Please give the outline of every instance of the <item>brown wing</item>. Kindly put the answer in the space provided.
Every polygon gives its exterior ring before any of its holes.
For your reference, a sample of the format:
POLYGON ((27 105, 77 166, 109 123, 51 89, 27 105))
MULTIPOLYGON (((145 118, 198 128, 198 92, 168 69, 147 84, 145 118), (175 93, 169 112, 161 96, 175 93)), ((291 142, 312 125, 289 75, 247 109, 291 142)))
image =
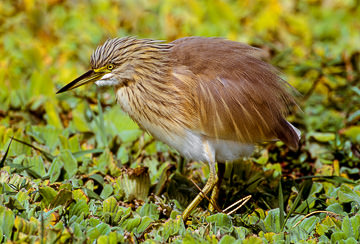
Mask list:
POLYGON ((213 138, 246 142, 257 142, 279 138, 291 147, 296 148, 298 144, 298 136, 292 127, 285 119, 289 105, 294 103, 293 97, 287 91, 287 83, 278 76, 273 67, 259 58, 259 49, 240 43, 217 38, 209 38, 191 37, 177 40, 171 43, 174 45, 171 52, 174 65, 173 73, 178 87, 188 94, 188 107, 192 109, 195 116, 188 119, 192 121, 193 128, 208 137, 213 138))

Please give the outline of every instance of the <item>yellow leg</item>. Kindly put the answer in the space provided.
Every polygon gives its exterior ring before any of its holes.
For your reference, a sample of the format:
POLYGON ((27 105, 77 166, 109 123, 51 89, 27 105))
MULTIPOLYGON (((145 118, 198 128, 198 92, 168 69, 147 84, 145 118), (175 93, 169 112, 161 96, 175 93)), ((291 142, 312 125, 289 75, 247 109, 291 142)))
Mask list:
POLYGON ((208 156, 209 160, 209 165, 210 171, 208 180, 206 184, 202 190, 196 197, 188 206, 184 211, 182 215, 183 220, 185 221, 189 217, 191 212, 197 207, 204 197, 204 193, 206 195, 213 189, 216 184, 218 180, 217 173, 216 175, 215 158, 214 153, 211 152, 209 144, 206 142, 204 142, 204 148, 208 156))
POLYGON ((202 200, 204 198, 204 194, 206 194, 207 195, 214 187, 215 186, 218 179, 217 178, 215 167, 215 163, 209 163, 210 167, 210 171, 209 178, 206 184, 202 190, 196 197, 188 206, 184 211, 182 215, 184 221, 188 218, 192 210, 194 210, 202 200))
POLYGON ((225 172, 226 167, 225 163, 217 163, 218 168, 217 172, 218 180, 213 189, 212 192, 209 205, 209 210, 212 212, 214 212, 214 210, 218 210, 219 211, 221 209, 217 206, 220 189, 220 188, 225 172))

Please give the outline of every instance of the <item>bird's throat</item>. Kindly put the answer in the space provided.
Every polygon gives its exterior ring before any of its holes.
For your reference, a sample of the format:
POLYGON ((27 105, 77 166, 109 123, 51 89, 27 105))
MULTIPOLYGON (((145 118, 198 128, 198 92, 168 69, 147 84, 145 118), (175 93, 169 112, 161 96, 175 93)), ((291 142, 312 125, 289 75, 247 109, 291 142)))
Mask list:
POLYGON ((117 86, 119 85, 119 81, 117 80, 113 74, 109 73, 106 74, 99 80, 95 82, 96 85, 101 87, 112 86, 117 86))

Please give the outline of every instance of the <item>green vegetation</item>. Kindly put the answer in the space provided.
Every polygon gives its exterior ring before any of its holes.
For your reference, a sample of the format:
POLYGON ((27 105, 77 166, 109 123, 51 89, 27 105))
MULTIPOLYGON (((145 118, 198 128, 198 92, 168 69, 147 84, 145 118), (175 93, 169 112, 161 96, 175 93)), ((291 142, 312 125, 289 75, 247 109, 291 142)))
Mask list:
POLYGON ((283 241, 309 243, 358 243, 360 239, 360 124, 360 20, 360 5, 358 0, 336 1, 307 0, 299 1, 273 0, 269 1, 143 0, 102 1, 98 0, 66 1, 54 0, 1 0, 0 8, 0 241, 48 243, 63 242, 89 243, 146 242, 151 243, 173 241, 191 243, 275 243, 283 241), (142 132, 115 104, 113 91, 99 92, 95 86, 89 85, 61 95, 55 95, 56 90, 88 69, 91 52, 101 42, 110 37, 127 35, 171 41, 184 36, 220 36, 258 46, 268 52, 268 59, 283 72, 284 78, 298 90, 299 108, 293 108, 293 113, 289 118, 303 133, 300 149, 296 152, 290 151, 280 142, 264 145, 250 159, 227 165, 225 180, 220 197, 220 208, 224 209, 239 200, 250 195, 250 199, 234 214, 208 213, 206 199, 193 215, 193 219, 185 225, 179 216, 185 206, 198 191, 191 180, 202 187, 209 171, 205 163, 185 162, 176 152, 142 132))

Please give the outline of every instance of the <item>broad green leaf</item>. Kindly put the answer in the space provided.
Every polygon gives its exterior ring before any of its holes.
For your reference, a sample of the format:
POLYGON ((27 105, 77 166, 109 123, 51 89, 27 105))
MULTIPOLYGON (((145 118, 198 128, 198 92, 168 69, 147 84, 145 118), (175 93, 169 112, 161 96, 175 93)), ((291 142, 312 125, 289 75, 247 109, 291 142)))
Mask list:
POLYGON ((73 233, 76 238, 83 239, 85 237, 85 233, 83 231, 84 227, 83 227, 78 223, 74 222, 76 223, 74 223, 71 225, 73 232, 73 233))
POLYGON ((338 203, 334 203, 330 205, 326 208, 326 211, 329 211, 339 215, 346 216, 346 212, 343 209, 342 205, 338 203))
POLYGON ((245 239, 245 237, 249 234, 250 230, 244 227, 240 226, 241 227, 234 226, 235 237, 238 239, 242 239, 241 240, 245 239))
POLYGON ((128 219, 123 222, 121 226, 125 229, 130 232, 134 232, 136 227, 137 228, 140 225, 141 221, 141 217, 135 217, 128 219))
POLYGON ((9 208, 13 210, 17 210, 24 211, 25 209, 23 205, 21 204, 19 200, 11 196, 10 198, 9 196, 9 200, 7 204, 5 205, 9 208))
POLYGON ((54 200, 57 194, 57 193, 53 188, 47 186, 39 188, 40 195, 43 197, 43 201, 45 205, 45 206, 49 206, 54 200))
POLYGON ((340 243, 341 240, 346 240, 348 236, 347 237, 346 233, 342 232, 334 232, 331 236, 331 243, 340 243))
POLYGON ((87 234, 87 235, 92 241, 96 239, 101 235, 107 235, 110 231, 110 226, 104 223, 101 223, 96 226, 92 228, 90 228, 87 234))
POLYGON ((181 216, 179 216, 175 219, 170 219, 165 222, 161 230, 160 229, 160 234, 164 240, 168 240, 169 237, 177 235, 183 235, 185 232, 185 227, 182 219, 181 216))
POLYGON ((272 232, 279 233, 281 230, 280 221, 280 217, 279 210, 278 208, 276 209, 272 209, 268 211, 268 213, 265 218, 264 223, 265 227, 268 232, 272 232))
POLYGON ((70 137, 68 141, 68 144, 70 151, 75 152, 77 152, 81 150, 79 139, 79 134, 75 134, 75 135, 70 137))
POLYGON ((320 219, 316 216, 312 216, 303 220, 299 225, 299 227, 306 231, 307 233, 311 233, 315 228, 316 226, 320 221, 320 219))
POLYGON ((10 92, 10 99, 11 103, 10 103, 12 108, 19 109, 20 109, 23 104, 23 100, 21 92, 18 90, 16 91, 14 90, 10 92))
POLYGON ((58 157, 64 165, 64 168, 67 174, 67 178, 69 179, 71 178, 76 174, 78 169, 78 165, 77 161, 70 151, 71 150, 63 150, 58 157))
POLYGON ((26 189, 24 189, 20 191, 15 195, 17 196, 15 196, 18 201, 22 204, 25 204, 27 200, 31 199, 30 198, 29 194, 24 190, 26 189))
POLYGON ((325 133, 315 132, 311 132, 313 133, 309 133, 308 136, 312 137, 316 140, 320 142, 326 142, 333 141, 335 138, 335 134, 333 133, 325 133))
POLYGON ((84 214, 86 217, 89 212, 89 208, 86 202, 87 201, 81 200, 77 200, 77 202, 76 203, 72 203, 69 208, 69 215, 70 217, 75 216, 79 216, 80 214, 84 214))
POLYGON ((360 215, 358 214, 356 215, 351 217, 350 220, 351 224, 353 228, 353 236, 356 240, 360 240, 360 215))
POLYGON ((79 200, 83 200, 87 202, 88 200, 87 196, 86 195, 83 190, 79 189, 72 191, 73 196, 73 200, 74 199, 78 201, 79 200))
POLYGON ((88 225, 92 227, 95 227, 101 223, 101 220, 97 218, 90 218, 88 221, 88 225))
POLYGON ((101 200, 100 196, 98 194, 91 190, 87 188, 84 188, 82 189, 86 196, 93 199, 101 200))
POLYGON ((110 232, 108 236, 109 236, 109 243, 121 243, 125 242, 124 237, 124 236, 119 233, 115 232, 110 232))
POLYGON ((272 237, 273 244, 274 243, 281 243, 285 241, 285 236, 283 232, 280 233, 276 234, 275 233, 272 237))
POLYGON ((124 147, 120 147, 117 153, 116 157, 119 161, 120 160, 121 163, 124 164, 129 161, 129 151, 124 147))
POLYGON ((81 102, 73 112, 73 119, 72 121, 76 130, 82 132, 91 131, 91 130, 87 121, 86 120, 84 113, 85 108, 84 105, 86 104, 82 103, 81 102))
POLYGON ((113 192, 113 187, 109 184, 105 184, 103 189, 100 195, 101 198, 104 199, 108 198, 113 192))
POLYGON ((245 239, 242 243, 245 244, 260 244, 264 243, 262 239, 256 236, 250 236, 250 237, 245 239))
POLYGON ((8 182, 9 186, 10 184, 14 186, 18 189, 28 189, 30 186, 30 182, 31 182, 29 178, 23 177, 17 174, 12 174, 8 176, 8 174, 4 174, 5 177, 9 177, 7 182, 8 182))
POLYGON ((88 177, 91 179, 94 179, 96 181, 102 186, 104 186, 105 182, 103 177, 101 175, 97 174, 94 174, 88 177))
POLYGON ((309 233, 305 230, 299 226, 295 226, 297 227, 292 228, 290 232, 290 238, 286 238, 291 240, 290 241, 290 242, 295 243, 297 243, 301 241, 301 240, 305 240, 309 238, 309 233))
POLYGON ((139 213, 141 217, 149 216, 150 218, 154 220, 158 220, 159 218, 160 212, 157 205, 156 205, 152 203, 146 203, 140 208, 138 208, 137 212, 139 213))
MULTIPOLYGON (((44 157, 50 161, 52 161, 54 158, 54 156, 50 154, 50 153, 46 151, 41 149, 42 148, 37 147, 26 141, 15 138, 13 138, 13 140, 18 142, 22 144, 27 148, 33 148, 35 150, 40 152, 44 157)), ((20 144, 16 144, 14 145, 18 145, 20 144)), ((21 153, 20 151, 19 153, 21 153)))
POLYGON ((37 96, 42 95, 52 96, 53 94, 53 84, 48 80, 51 80, 50 73, 48 72, 42 72, 39 70, 34 70, 30 78, 30 85, 29 90, 33 96, 37 96))
POLYGON ((321 235, 325 235, 329 230, 333 230, 334 232, 339 231, 340 231, 341 223, 341 222, 336 220, 336 219, 329 216, 326 216, 321 222, 317 224, 316 231, 317 234, 321 235))
POLYGON ((338 192, 339 201, 342 202, 349 202, 356 201, 359 206, 360 204, 360 195, 359 195, 350 188, 350 187, 343 184, 342 186, 341 184, 340 190, 338 192))
POLYGON ((104 114, 105 128, 108 134, 110 134, 115 131, 116 131, 118 135, 119 135, 123 142, 129 142, 133 141, 142 133, 134 121, 133 121, 126 115, 117 107, 114 106, 111 110, 104 114))
POLYGON ((344 217, 343 221, 342 222, 342 228, 341 226, 342 231, 346 234, 347 237, 353 237, 358 240, 360 239, 360 229, 359 231, 360 223, 360 215, 357 215, 350 218, 348 216, 344 217))
POLYGON ((351 126, 347 128, 346 128, 343 133, 347 136, 352 139, 352 141, 356 143, 360 143, 360 126, 351 126))
POLYGON ((60 190, 55 198, 51 203, 50 208, 52 208, 56 207, 60 205, 64 205, 65 203, 70 201, 73 200, 72 196, 72 192, 66 189, 61 189, 63 190, 60 190))
POLYGON ((96 241, 97 244, 106 244, 110 243, 109 240, 109 236, 105 235, 102 235, 98 237, 96 241))
POLYGON ((50 168, 49 169, 48 173, 50 177, 50 182, 53 183, 57 181, 61 173, 61 169, 63 168, 64 164, 60 159, 59 157, 56 157, 51 164, 50 168))
POLYGON ((14 225, 15 217, 14 213, 10 210, 2 206, 0 206, 0 228, 3 235, 9 240, 10 240, 12 233, 12 229, 14 225))
POLYGON ((52 152, 59 144, 59 136, 63 136, 61 135, 63 131, 63 130, 52 125, 48 125, 44 126, 33 126, 29 128, 28 134, 32 135, 39 143, 44 143, 48 149, 49 148, 52 152))
POLYGON ((232 244, 239 243, 239 244, 242 242, 239 240, 237 240, 233 237, 229 235, 224 235, 219 242, 219 244, 232 244))
POLYGON ((106 173, 106 170, 111 163, 112 159, 112 155, 108 149, 107 148, 95 162, 95 166, 94 168, 104 174, 106 173))
POLYGON ((318 243, 330 243, 330 239, 325 235, 320 235, 320 237, 318 239, 318 243))
POLYGON ((116 213, 118 209, 118 207, 117 200, 112 196, 103 201, 103 212, 116 213))
POLYGON ((139 226, 138 226, 136 231, 139 235, 140 234, 145 231, 148 226, 149 228, 149 225, 153 222, 155 221, 151 218, 147 216, 141 218, 141 222, 139 226))
POLYGON ((218 214, 211 215, 205 218, 208 223, 211 223, 214 227, 216 231, 215 230, 215 234, 219 228, 220 229, 226 232, 232 232, 233 229, 231 217, 228 215, 221 213, 216 213, 218 214))
MULTIPOLYGON (((38 156, 34 157, 27 158, 23 161, 23 165, 26 167, 31 167, 27 171, 31 170, 32 172, 36 173, 37 178, 40 178, 46 174, 45 168, 44 166, 44 162, 42 158, 43 157, 38 156)), ((34 176, 33 174, 32 176, 34 176)))
MULTIPOLYGON (((124 221, 132 216, 132 212, 130 207, 128 208, 122 208, 122 213, 124 214, 122 214, 120 223, 123 223, 124 221)), ((119 212, 121 213, 120 210, 119 212)))
POLYGON ((39 221, 38 221, 32 217, 30 220, 31 221, 28 221, 18 216, 17 215, 14 222, 14 226, 18 231, 28 235, 32 235, 37 233, 39 229, 39 221))
POLYGON ((51 125, 55 126, 56 128, 63 129, 63 126, 59 117, 58 113, 56 109, 56 105, 55 105, 54 101, 49 101, 44 104, 45 108, 46 114, 46 117, 45 115, 48 124, 51 125))
POLYGON ((120 233, 114 232, 110 232, 109 235, 103 235, 99 236, 96 242, 99 244, 119 243, 125 243, 124 237, 120 233))

